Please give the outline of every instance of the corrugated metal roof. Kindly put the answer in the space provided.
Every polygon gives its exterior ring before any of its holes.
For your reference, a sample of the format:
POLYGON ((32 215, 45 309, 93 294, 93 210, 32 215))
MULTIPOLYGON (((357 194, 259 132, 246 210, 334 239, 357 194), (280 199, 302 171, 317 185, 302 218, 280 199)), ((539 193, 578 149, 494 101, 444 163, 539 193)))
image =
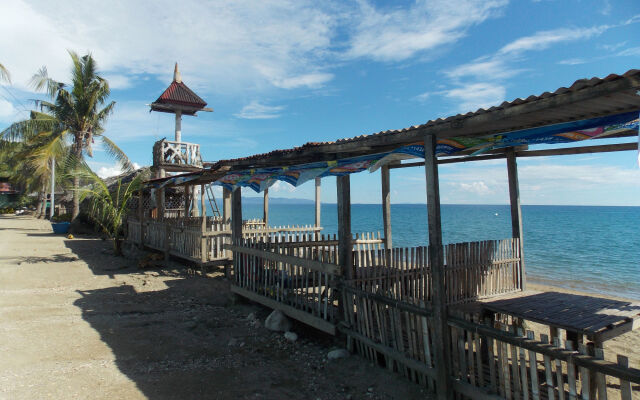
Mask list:
POLYGON ((611 74, 604 78, 579 79, 569 87, 562 87, 552 92, 545 92, 537 96, 531 95, 525 99, 519 98, 487 109, 481 108, 475 111, 432 120, 422 124, 401 129, 381 131, 376 133, 322 142, 309 142, 301 146, 238 158, 219 161, 212 166, 242 164, 246 161, 271 159, 311 150, 322 151, 357 151, 359 146, 385 146, 385 139, 391 139, 389 145, 412 142, 419 138, 416 133, 427 134, 432 132, 439 137, 476 136, 511 131, 573 120, 578 120, 636 110, 640 110, 640 96, 635 92, 640 86, 640 70, 632 69, 622 75, 611 74), (468 124, 473 120, 481 120, 472 127, 468 124), (338 149, 338 145, 350 145, 348 148, 338 149), (561 97, 570 101, 557 102, 561 97), (541 105, 527 110, 527 106, 537 105, 541 105), (588 91, 591 96, 580 96, 588 91))
POLYGON ((621 75, 611 74, 604 78, 580 79, 568 87, 561 87, 552 92, 545 92, 537 96, 532 95, 524 99, 520 98, 486 109, 481 108, 476 111, 428 121, 423 124, 395 130, 388 130, 375 133, 323 142, 309 142, 301 146, 233 159, 223 160, 208 164, 207 174, 217 175, 217 171, 223 168, 235 170, 306 163, 321 160, 327 160, 351 157, 366 154, 374 154, 408 144, 423 141, 424 135, 433 134, 439 139, 445 138, 482 136, 543 126, 572 121, 576 121, 640 110, 640 70, 634 69, 621 75))

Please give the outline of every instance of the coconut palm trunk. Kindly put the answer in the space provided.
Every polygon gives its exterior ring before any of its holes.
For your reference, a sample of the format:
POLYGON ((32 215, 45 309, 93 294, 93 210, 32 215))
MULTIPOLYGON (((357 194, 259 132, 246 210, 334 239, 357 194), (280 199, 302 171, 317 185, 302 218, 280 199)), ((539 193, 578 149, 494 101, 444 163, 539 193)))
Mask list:
POLYGON ((38 192, 38 197, 36 211, 36 218, 42 218, 44 212, 45 196, 45 192, 42 190, 38 192))

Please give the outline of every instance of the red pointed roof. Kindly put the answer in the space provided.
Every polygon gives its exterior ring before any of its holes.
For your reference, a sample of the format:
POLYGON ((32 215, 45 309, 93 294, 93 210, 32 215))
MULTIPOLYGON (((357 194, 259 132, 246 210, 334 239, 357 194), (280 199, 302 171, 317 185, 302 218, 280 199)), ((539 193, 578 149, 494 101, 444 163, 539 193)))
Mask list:
POLYGON ((194 115, 198 111, 211 111, 208 109, 204 109, 207 103, 183 83, 176 63, 174 74, 174 80, 170 85, 151 106, 152 111, 157 111, 174 113, 179 109, 184 114, 194 115))

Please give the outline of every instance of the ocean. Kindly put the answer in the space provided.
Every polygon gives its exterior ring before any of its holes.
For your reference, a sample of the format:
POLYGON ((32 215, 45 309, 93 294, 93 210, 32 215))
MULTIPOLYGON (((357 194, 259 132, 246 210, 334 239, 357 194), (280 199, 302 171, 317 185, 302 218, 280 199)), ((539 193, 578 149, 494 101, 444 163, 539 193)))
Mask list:
MULTIPOLYGON (((527 278, 529 282, 553 285, 577 290, 636 299, 640 300, 640 207, 574 206, 523 206, 524 249, 527 278)), ((507 238, 511 236, 510 210, 508 205, 442 205, 443 243, 450 243, 507 238)), ((393 247, 410 247, 428 244, 426 204, 391 204, 393 247)), ((314 204, 278 204, 273 198, 270 207, 270 226, 314 224, 314 204)), ((380 204, 353 204, 352 209, 352 232, 382 232, 382 213, 380 204)), ((322 219, 323 233, 337 233, 337 206, 333 204, 322 204, 322 219)), ((262 218, 262 204, 254 201, 243 205, 243 218, 262 218)))

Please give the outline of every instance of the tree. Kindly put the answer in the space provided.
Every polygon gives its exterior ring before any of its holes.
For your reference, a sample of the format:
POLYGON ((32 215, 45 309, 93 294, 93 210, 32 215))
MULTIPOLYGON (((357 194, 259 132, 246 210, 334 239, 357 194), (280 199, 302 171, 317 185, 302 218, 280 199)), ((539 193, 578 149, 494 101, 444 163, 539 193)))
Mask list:
POLYGON ((4 64, 0 64, 0 81, 5 81, 9 83, 10 83, 10 76, 9 71, 2 65, 4 64))
POLYGON ((111 190, 103 180, 99 177, 83 162, 82 166, 76 170, 85 178, 93 183, 81 190, 81 200, 88 199, 89 203, 89 216, 108 237, 113 240, 114 251, 116 255, 122 255, 122 250, 121 246, 124 235, 123 224, 129 210, 129 203, 134 194, 141 189, 145 177, 143 173, 139 173, 131 180, 127 183, 123 183, 123 179, 118 179, 111 190))
POLYGON ((63 183, 62 177, 69 163, 69 147, 53 136, 50 132, 43 131, 38 134, 27 138, 22 141, 0 141, 0 169, 9 175, 10 182, 25 193, 38 193, 38 202, 36 216, 45 217, 44 197, 51 186, 51 164, 55 163, 56 169, 59 173, 56 180, 56 186, 60 187, 63 183))
MULTIPOLYGON (((130 170, 132 165, 122 150, 104 134, 104 124, 114 108, 115 102, 106 103, 110 93, 108 82, 97 74, 96 64, 90 53, 80 58, 75 52, 69 51, 73 64, 70 89, 68 85, 51 79, 45 66, 30 81, 36 90, 45 90, 53 102, 43 101, 36 102, 41 111, 32 111, 30 119, 13 124, 0 134, 1 138, 10 141, 25 141, 44 132, 48 134, 50 142, 70 143, 70 155, 79 160, 83 160, 85 152, 88 156, 93 157, 93 146, 95 138, 101 139, 107 151, 119 161, 125 169, 130 170)), ((80 174, 73 175, 73 206, 72 217, 76 218, 79 213, 79 198, 80 174)))

